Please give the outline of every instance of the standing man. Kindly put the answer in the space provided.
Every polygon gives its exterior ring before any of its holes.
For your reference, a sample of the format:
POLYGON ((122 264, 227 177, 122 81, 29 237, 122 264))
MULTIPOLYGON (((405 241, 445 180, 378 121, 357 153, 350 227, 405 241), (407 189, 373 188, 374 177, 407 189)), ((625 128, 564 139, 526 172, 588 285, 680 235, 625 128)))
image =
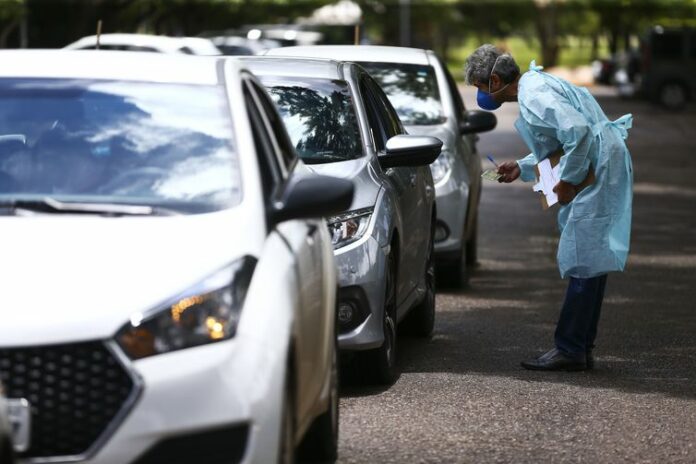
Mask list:
POLYGON ((570 279, 555 333, 555 348, 533 360, 522 362, 523 367, 534 370, 584 370, 594 367, 592 354, 608 272, 624 270, 629 250, 632 204, 632 162, 624 141, 632 123, 632 115, 626 115, 615 121, 609 121, 597 102, 588 91, 546 73, 532 61, 529 71, 522 76, 513 58, 491 45, 482 45, 468 57, 465 69, 467 83, 478 87, 477 101, 483 109, 495 110, 504 102, 519 101, 520 116, 514 125, 532 153, 518 161, 504 163, 499 166, 500 182, 511 183, 519 177, 526 182, 535 181, 535 165, 553 153, 562 150, 560 162, 560 180, 554 189, 561 205, 558 215, 560 238, 557 256, 561 277, 570 279), (585 188, 578 188, 592 171, 595 181, 585 188))

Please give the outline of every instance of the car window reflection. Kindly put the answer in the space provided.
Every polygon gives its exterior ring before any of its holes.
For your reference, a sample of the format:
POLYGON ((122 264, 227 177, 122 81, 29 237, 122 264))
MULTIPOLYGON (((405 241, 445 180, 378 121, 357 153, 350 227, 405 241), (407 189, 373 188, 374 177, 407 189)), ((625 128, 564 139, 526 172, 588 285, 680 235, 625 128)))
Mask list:
POLYGON ((445 118, 435 74, 432 66, 389 63, 360 62, 360 63, 379 84, 396 110, 403 123, 409 125, 428 125, 441 124, 445 122, 445 118))
POLYGON ((0 79, 0 195, 22 196, 51 196, 80 201, 137 203, 174 206, 192 212, 217 210, 238 203, 240 199, 240 180, 230 118, 223 88, 206 86, 121 82, 44 79, 28 80, 0 79))
POLYGON ((311 164, 350 160, 363 156, 358 126, 349 89, 345 82, 326 79, 288 79, 281 82, 266 78, 263 82, 277 106, 285 124, 292 142, 298 154, 304 162, 311 164))

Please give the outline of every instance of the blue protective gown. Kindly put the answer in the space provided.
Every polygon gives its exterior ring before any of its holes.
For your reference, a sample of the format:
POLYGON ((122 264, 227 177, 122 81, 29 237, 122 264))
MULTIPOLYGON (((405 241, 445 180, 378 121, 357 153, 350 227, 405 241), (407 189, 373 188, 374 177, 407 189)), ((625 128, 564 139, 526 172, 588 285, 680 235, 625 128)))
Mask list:
POLYGON ((632 208, 632 164, 629 152, 624 141, 632 124, 632 117, 629 113, 614 121, 609 121, 597 102, 586 89, 575 86, 561 79, 543 72, 532 60, 529 71, 520 78, 518 92, 520 116, 514 125, 532 153, 517 162, 521 169, 521 180, 528 182, 535 180, 534 165, 562 147, 564 153, 560 162, 560 175, 562 180, 578 186, 585 178, 591 168, 595 171, 596 181, 583 190, 567 206, 561 206, 558 215, 558 224, 561 233, 557 256, 561 277, 588 278, 624 269, 629 249, 632 208))

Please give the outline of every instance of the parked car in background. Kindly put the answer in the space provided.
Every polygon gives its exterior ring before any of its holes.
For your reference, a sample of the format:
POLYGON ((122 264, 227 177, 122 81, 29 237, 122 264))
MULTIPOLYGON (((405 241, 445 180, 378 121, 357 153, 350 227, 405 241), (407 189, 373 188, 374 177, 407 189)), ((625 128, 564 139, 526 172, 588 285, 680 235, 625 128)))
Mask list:
POLYGON ((453 78, 442 61, 432 51, 412 48, 375 46, 310 46, 284 48, 268 53, 301 56, 313 56, 357 62, 378 82, 392 104, 409 134, 435 136, 444 142, 442 153, 430 166, 437 196, 437 217, 435 226, 434 247, 440 277, 457 286, 466 286, 470 269, 477 262, 477 230, 481 183, 481 160, 476 148, 477 133, 493 129, 497 123, 494 113, 479 111, 467 111, 453 78))
MULTIPOLYGON (((98 41, 100 50, 136 51, 210 56, 221 55, 221 51, 216 47, 210 39, 198 37, 174 37, 140 34, 112 33, 114 34, 101 34, 98 41)), ((97 46, 97 35, 81 38, 63 48, 71 50, 95 50, 97 46)))
POLYGON ((641 41, 642 62, 640 88, 642 93, 652 100, 669 109, 678 110, 683 108, 696 94, 696 82, 693 77, 696 70, 696 28, 668 28, 657 26, 648 31, 641 41))
POLYGON ((275 40, 267 39, 249 39, 244 37, 219 35, 208 37, 212 42, 220 51, 223 55, 243 55, 250 56, 260 54, 269 49, 280 47, 281 43, 275 40))
POLYGON ((614 75, 616 71, 617 63, 615 56, 610 56, 610 57, 594 60, 591 65, 594 83, 596 84, 611 85, 614 83, 614 75))
POLYGON ((319 461, 336 458, 338 425, 336 307, 336 274, 332 246, 323 217, 340 213, 352 203, 352 182, 312 174, 297 157, 273 104, 260 83, 236 60, 124 52, 0 51, 0 228, 8 244, 0 264, 3 305, 0 311, 0 376, 9 399, 25 400, 30 419, 29 448, 20 454, 30 462, 148 463, 175 462, 288 462, 297 448, 319 461))
POLYGON ((429 165, 440 153, 442 142, 432 137, 407 135, 394 109, 375 81, 359 65, 323 59, 258 57, 243 59, 267 88, 279 109, 293 144, 303 161, 318 173, 353 180, 356 186, 355 198, 348 212, 327 219, 332 237, 340 285, 338 314, 340 349, 358 354, 353 361, 356 368, 370 382, 391 383, 396 377, 396 348, 398 323, 407 317, 414 332, 427 337, 433 330, 435 302, 434 273, 432 254, 435 212, 434 191, 429 165))
POLYGON ((1 383, 0 386, 0 463, 5 464, 15 464, 15 456, 13 447, 12 428, 11 422, 9 418, 9 406, 4 395, 4 390, 1 383))

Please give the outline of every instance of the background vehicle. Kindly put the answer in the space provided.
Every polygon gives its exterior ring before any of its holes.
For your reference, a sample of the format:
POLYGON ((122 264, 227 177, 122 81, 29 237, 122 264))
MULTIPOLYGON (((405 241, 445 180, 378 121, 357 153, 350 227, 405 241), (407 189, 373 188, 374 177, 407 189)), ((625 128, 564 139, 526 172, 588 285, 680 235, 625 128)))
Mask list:
MULTIPOLYGON (((210 39, 198 37, 174 37, 139 34, 113 33, 115 34, 102 34, 99 38, 99 50, 137 51, 181 54, 209 56, 221 55, 221 51, 216 47, 210 39)), ((63 48, 73 50, 95 50, 97 45, 97 36, 86 36, 63 48)))
POLYGON ((336 279, 332 248, 322 215, 335 214, 351 205, 352 183, 314 175, 298 160, 271 100, 253 76, 235 60, 123 52, 9 51, 0 53, 4 65, 0 73, 0 229, 12 249, 4 253, 0 269, 5 305, 0 310, 0 376, 11 399, 25 399, 31 411, 30 448, 21 455, 27 459, 99 463, 202 462, 286 462, 299 444, 303 450, 328 461, 335 457, 338 421, 336 333, 336 279))
POLYGON ((477 261, 477 238, 478 210, 481 188, 481 160, 476 149, 476 133, 493 129, 497 123, 493 113, 466 110, 454 80, 444 64, 432 51, 399 47, 367 46, 314 46, 310 47, 291 47, 277 51, 286 55, 332 57, 343 60, 359 62, 379 84, 391 102, 409 134, 435 136, 444 142, 442 153, 430 166, 436 191, 437 209, 434 247, 440 279, 456 286, 463 286, 467 282, 470 269, 477 261))
POLYGON ((208 37, 223 55, 257 55, 271 48, 276 48, 281 46, 280 42, 269 39, 249 39, 245 37, 220 35, 208 37))
POLYGON ((641 43, 642 60, 641 79, 641 91, 650 99, 661 104, 667 108, 676 110, 681 109, 692 99, 696 91, 696 83, 693 78, 696 67, 696 28, 664 28, 660 26, 656 26, 647 33, 641 43))
POLYGON ((353 180, 357 191, 349 212, 328 219, 334 247, 340 284, 338 317, 340 349, 360 352, 354 364, 370 382, 390 383, 396 376, 397 325, 411 312, 413 330, 427 336, 433 330, 435 297, 432 249, 435 211, 433 183, 428 166, 439 155, 441 143, 438 139, 406 135, 395 111, 375 81, 357 64, 302 58, 245 58, 244 60, 266 85, 278 108, 300 157, 318 173, 353 180))

